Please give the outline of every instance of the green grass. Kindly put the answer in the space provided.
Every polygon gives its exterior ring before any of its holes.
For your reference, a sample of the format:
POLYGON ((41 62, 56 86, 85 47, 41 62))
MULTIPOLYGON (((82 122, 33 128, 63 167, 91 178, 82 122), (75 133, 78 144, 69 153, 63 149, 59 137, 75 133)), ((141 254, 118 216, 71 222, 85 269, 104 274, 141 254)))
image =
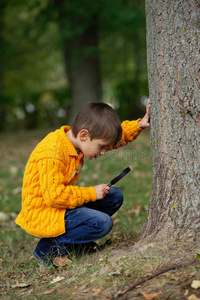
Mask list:
MULTIPOLYGON (((125 289, 133 283, 161 268, 166 264, 171 264, 171 257, 154 247, 150 245, 146 252, 138 251, 133 253, 129 250, 136 242, 147 215, 148 204, 151 194, 151 167, 149 130, 143 131, 136 141, 117 151, 107 153, 105 157, 101 157, 95 160, 86 160, 79 181, 79 186, 91 186, 103 183, 107 183, 129 165, 133 170, 116 185, 122 189, 124 196, 124 203, 121 209, 113 216, 114 226, 109 235, 98 242, 106 248, 94 254, 86 255, 79 258, 74 257, 70 265, 61 267, 57 270, 43 266, 31 255, 39 239, 29 235, 19 227, 15 225, 13 213, 19 213, 21 206, 21 189, 25 165, 31 152, 39 141, 48 133, 40 130, 36 131, 0 134, 0 151, 1 155, 0 166, 0 212, 5 212, 8 218, 0 223, 0 295, 4 299, 103 299, 112 299, 117 292, 125 289), (58 276, 62 277, 60 281, 56 283, 51 282, 58 276)), ((166 292, 169 285, 171 289, 175 288, 179 298, 175 297, 171 299, 184 299, 185 290, 176 287, 179 278, 179 285, 183 284, 183 277, 191 278, 195 272, 200 275, 199 266, 192 266, 177 274, 173 273, 168 276, 153 280, 150 284, 146 283, 140 289, 133 292, 133 299, 143 299, 140 293, 141 289, 154 292, 162 289, 163 293, 160 299, 165 299, 170 294, 174 294, 175 289, 166 292)))
MULTIPOLYGON (((39 239, 29 235, 14 224, 14 219, 11 213, 19 213, 21 206, 21 189, 25 165, 31 152, 37 144, 47 133, 43 131, 29 131, 31 132, 7 133, 0 134, 0 151, 1 155, 0 168, 0 212, 7 213, 8 219, 0 222, 1 231, 0 234, 0 266, 2 285, 2 289, 1 294, 9 299, 23 297, 24 290, 30 289, 28 286, 21 289, 11 288, 21 282, 31 282, 33 290, 28 297, 31 299, 38 299, 37 293, 43 293, 45 289, 53 288, 46 279, 57 271, 53 271, 41 265, 32 257, 32 253, 39 239), (43 277, 43 273, 47 273, 51 274, 43 277)), ((146 217, 146 211, 151 192, 151 170, 149 130, 141 134, 135 142, 122 149, 108 153, 105 157, 102 157, 95 160, 85 160, 84 168, 79 179, 79 186, 90 186, 102 183, 107 183, 127 166, 131 167, 132 171, 116 185, 121 188, 124 194, 124 203, 122 208, 116 214, 113 218, 115 224, 110 234, 99 242, 102 244, 106 242, 107 247, 117 247, 125 244, 129 245, 134 242, 134 237, 138 236, 146 217), (136 212, 134 207, 135 203, 139 208, 136 212)), ((106 257, 101 263, 92 264, 84 268, 84 259, 76 261, 74 260, 71 267, 75 282, 78 277, 82 281, 82 285, 87 284, 95 274, 99 273, 106 261, 106 257), (82 263, 84 271, 80 274, 74 273, 75 268, 82 263)), ((40 299, 48 299, 45 293, 40 299)))

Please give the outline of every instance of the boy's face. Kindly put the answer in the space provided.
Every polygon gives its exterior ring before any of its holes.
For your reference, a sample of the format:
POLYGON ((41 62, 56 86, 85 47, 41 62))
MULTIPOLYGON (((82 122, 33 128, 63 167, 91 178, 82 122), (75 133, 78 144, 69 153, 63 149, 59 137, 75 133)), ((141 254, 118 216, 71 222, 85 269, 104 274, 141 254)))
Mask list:
POLYGON ((91 140, 89 134, 87 135, 80 136, 80 149, 83 153, 86 158, 92 160, 90 159, 96 158, 102 155, 106 155, 105 154, 109 145, 108 141, 106 141, 103 139, 95 139, 91 140))

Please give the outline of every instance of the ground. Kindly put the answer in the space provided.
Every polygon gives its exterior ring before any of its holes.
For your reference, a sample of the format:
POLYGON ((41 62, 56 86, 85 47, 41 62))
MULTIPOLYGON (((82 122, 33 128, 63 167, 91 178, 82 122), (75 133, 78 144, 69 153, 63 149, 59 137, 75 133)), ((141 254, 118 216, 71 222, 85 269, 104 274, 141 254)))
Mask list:
POLYGON ((31 152, 37 143, 45 136, 47 131, 39 131, 4 133, 0 135, 0 150, 1 154, 0 169, 0 225, 1 229, 0 250, 0 294, 3 299, 108 299, 182 299, 194 300, 200 299, 200 290, 196 288, 200 282, 200 263, 197 254, 198 250, 191 242, 178 238, 167 237, 164 242, 154 239, 140 241, 140 232, 147 216, 148 203, 151 193, 151 165, 149 131, 142 132, 136 141, 127 147, 117 152, 109 153, 106 157, 91 161, 86 161, 80 180, 80 186, 94 185, 103 182, 107 182, 129 165, 133 170, 118 185, 123 191, 125 198, 124 205, 113 218, 114 226, 110 234, 98 242, 104 248, 94 253, 86 254, 80 257, 56 258, 57 269, 45 266, 36 261, 32 253, 38 241, 36 237, 30 236, 15 224, 14 220, 20 209, 22 180, 25 164, 31 152), (166 270, 162 274, 157 275, 128 291, 126 290, 143 279, 147 279, 151 275, 155 274, 162 270, 166 270))

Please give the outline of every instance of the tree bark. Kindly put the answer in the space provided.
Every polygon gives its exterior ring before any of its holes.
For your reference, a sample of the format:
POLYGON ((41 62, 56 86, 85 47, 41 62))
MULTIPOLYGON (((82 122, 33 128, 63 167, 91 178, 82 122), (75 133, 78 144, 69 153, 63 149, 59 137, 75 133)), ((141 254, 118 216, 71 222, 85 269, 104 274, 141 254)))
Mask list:
POLYGON ((147 47, 147 55, 149 91, 151 102, 151 139, 153 175, 152 184, 152 195, 150 200, 148 217, 142 231, 141 239, 152 235, 157 236, 164 240, 168 235, 185 236, 194 240, 199 240, 200 218, 200 162, 199 158, 200 130, 200 52, 199 36, 200 30, 200 5, 198 0, 146 0, 147 47))
MULTIPOLYGON (((58 10, 60 27, 63 44, 63 48, 65 64, 65 68, 72 90, 72 106, 70 114, 69 123, 70 125, 72 123, 78 111, 88 102, 100 102, 102 99, 102 85, 98 47, 98 19, 95 13, 91 14, 89 18, 85 19, 83 14, 81 17, 75 10, 72 17, 70 10, 65 9, 64 0, 54 0, 58 10), (67 30, 66 25, 66 20, 70 20, 71 24, 71 31, 66 35, 67 30)), ((89 7, 84 7, 86 11, 90 9, 89 7)), ((81 5, 77 0, 77 5, 81 5)), ((83 1, 82 5, 85 5, 83 1)))

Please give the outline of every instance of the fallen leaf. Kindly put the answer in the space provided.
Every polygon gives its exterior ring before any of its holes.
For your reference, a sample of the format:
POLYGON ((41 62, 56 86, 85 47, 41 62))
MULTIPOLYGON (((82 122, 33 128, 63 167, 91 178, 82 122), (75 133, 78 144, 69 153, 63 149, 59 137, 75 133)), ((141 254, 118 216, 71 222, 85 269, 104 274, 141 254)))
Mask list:
POLYGON ((64 277, 57 276, 57 277, 53 279, 50 283, 51 284, 53 284, 61 281, 66 278, 64 277))
POLYGON ((5 221, 9 220, 9 215, 3 212, 0 212, 0 221, 5 221))
POLYGON ((193 281, 191 285, 192 288, 196 289, 200 288, 200 280, 193 280, 193 281))
POLYGON ((199 298, 195 295, 193 294, 191 295, 186 299, 191 300, 199 300, 200 298, 199 298))
POLYGON ((149 293, 144 292, 140 292, 144 298, 146 300, 152 300, 159 296, 162 292, 160 291, 156 293, 147 294, 149 293))
POLYGON ((93 295, 94 297, 100 295, 102 293, 102 289, 94 289, 93 291, 93 295))
POLYGON ((119 221, 119 219, 115 217, 113 217, 113 223, 114 225, 118 223, 119 221))
POLYGON ((15 195, 21 193, 22 189, 21 185, 20 187, 18 187, 12 190, 12 194, 15 195))
POLYGON ((52 273, 50 269, 48 272, 40 275, 40 277, 47 277, 51 275, 52 273))
POLYGON ((138 216, 140 212, 143 212, 144 211, 144 207, 142 206, 140 205, 142 204, 137 203, 136 204, 135 203, 130 211, 128 211, 128 215, 129 214, 132 216, 138 216))
POLYGON ((43 292, 38 294, 38 296, 40 296, 50 294, 52 293, 57 289, 55 288, 51 289, 49 289, 43 292))
POLYGON ((30 283, 18 283, 18 281, 16 285, 12 285, 11 288, 23 288, 27 287, 31 285, 30 283))
POLYGON ((187 296, 189 294, 189 290, 187 288, 184 294, 184 296, 187 296))
POLYGON ((81 290, 86 289, 84 288, 88 285, 86 284, 84 285, 80 287, 79 286, 79 290, 81 290))
POLYGON ((65 256, 61 257, 55 257, 53 260, 53 264, 59 268, 67 267, 67 266, 71 265, 72 261, 65 256))
POLYGON ((16 166, 12 166, 9 168, 12 175, 16 175, 18 171, 18 168, 16 166))

